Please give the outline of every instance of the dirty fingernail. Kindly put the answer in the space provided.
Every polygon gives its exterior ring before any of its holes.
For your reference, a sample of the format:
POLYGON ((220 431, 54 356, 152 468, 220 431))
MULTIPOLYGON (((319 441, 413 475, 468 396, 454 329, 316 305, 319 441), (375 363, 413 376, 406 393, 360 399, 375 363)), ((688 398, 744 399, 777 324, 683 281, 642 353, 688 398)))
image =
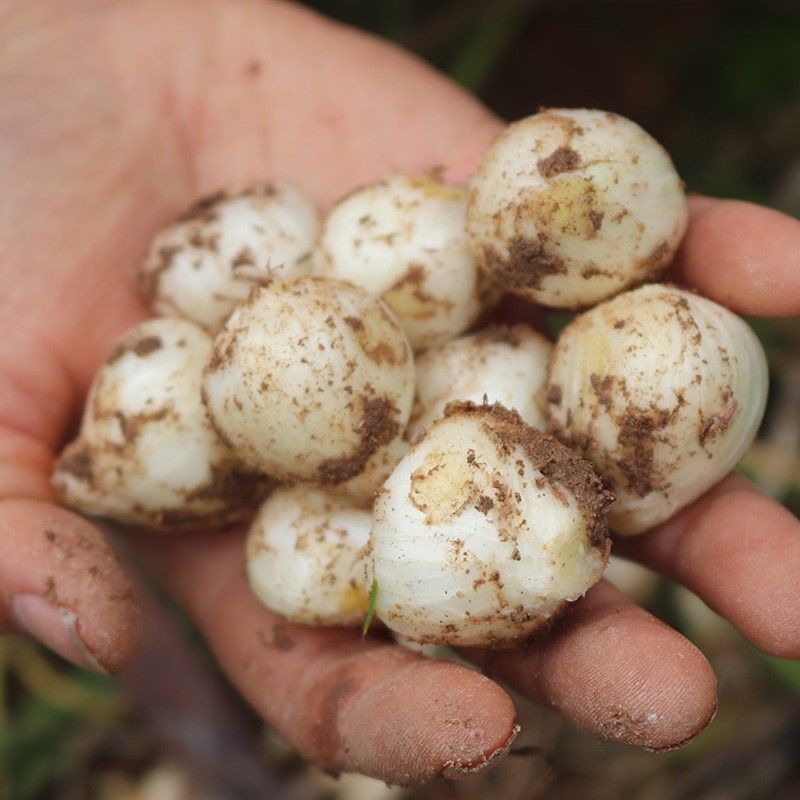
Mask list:
POLYGON ((53 606, 40 596, 32 593, 22 593, 14 596, 11 602, 11 612, 13 620, 21 633, 27 634, 66 659, 79 666, 96 672, 105 673, 105 669, 83 644, 77 629, 77 618, 73 611, 53 606))

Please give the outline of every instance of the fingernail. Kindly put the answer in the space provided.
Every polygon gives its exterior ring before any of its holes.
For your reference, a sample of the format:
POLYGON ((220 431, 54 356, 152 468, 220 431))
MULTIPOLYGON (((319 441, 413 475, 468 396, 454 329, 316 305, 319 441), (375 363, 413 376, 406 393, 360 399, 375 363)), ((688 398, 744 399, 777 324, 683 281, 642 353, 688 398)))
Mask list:
POLYGON ((77 618, 74 612, 53 606, 40 596, 32 593, 22 593, 14 596, 11 602, 11 615, 20 632, 27 634, 66 659, 80 666, 93 671, 103 673, 107 672, 86 647, 81 639, 77 629, 77 618))

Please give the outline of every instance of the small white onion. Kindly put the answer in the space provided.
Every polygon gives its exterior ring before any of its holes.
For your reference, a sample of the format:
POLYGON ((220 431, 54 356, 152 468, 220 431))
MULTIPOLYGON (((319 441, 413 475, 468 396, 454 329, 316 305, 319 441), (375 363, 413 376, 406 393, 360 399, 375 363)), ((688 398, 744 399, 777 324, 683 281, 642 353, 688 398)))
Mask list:
POLYGON ((416 360, 417 380, 415 404, 406 436, 410 438, 442 415, 447 404, 455 400, 492 403, 497 402, 509 409, 517 411, 526 423, 541 430, 546 430, 546 421, 541 406, 541 394, 546 381, 548 361, 552 346, 546 338, 523 323, 511 326, 501 325, 486 328, 423 353, 416 360))
POLYGON ((342 496, 306 486, 280 487, 264 502, 253 522, 247 539, 247 573, 253 591, 266 606, 294 622, 317 625, 353 625, 363 621, 368 605, 369 590, 366 585, 368 544, 372 513, 361 509, 342 496))
POLYGON ((373 479, 350 485, 353 493, 368 501, 395 465, 387 455, 407 424, 413 400, 415 373, 411 349, 401 327, 383 303, 357 286, 330 279, 308 277, 255 289, 248 301, 235 310, 216 339, 204 380, 204 399, 216 427, 247 465, 277 479, 331 486, 344 485, 366 471, 373 479))
POLYGON ((269 481, 246 470, 213 429, 201 401, 202 372, 211 352, 211 339, 201 328, 186 320, 164 318, 147 321, 133 328, 121 339, 95 377, 86 404, 78 439, 67 447, 56 464, 52 480, 64 504, 83 512, 158 530, 219 526, 248 517, 269 488, 269 481))
POLYGON ((494 406, 455 403, 413 445, 384 485, 375 505, 371 541, 374 579, 377 583, 377 615, 390 629, 414 642, 499 647, 521 643, 550 622, 569 602, 579 598, 601 577, 610 551, 604 507, 612 500, 587 462, 548 436, 526 425, 515 412, 494 406))
POLYGON ((467 228, 474 257, 491 278, 505 288, 544 305, 560 308, 586 307, 654 277, 671 261, 686 228, 688 216, 683 185, 665 149, 635 123, 616 114, 594 110, 549 109, 509 125, 486 151, 470 183, 467 228))
POLYGON ((159 315, 185 317, 212 331, 219 328, 237 303, 246 299, 253 285, 305 275, 310 271, 310 255, 318 230, 318 218, 313 203, 295 187, 284 183, 260 183, 239 192, 221 192, 198 202, 177 221, 160 232, 152 243, 139 275, 140 287, 159 315))
POLYGON ((705 492, 733 468, 752 442, 764 413, 768 386, 767 364, 763 349, 749 326, 737 316, 709 299, 671 286, 649 285, 619 296, 580 316, 562 332, 552 354, 547 394, 550 427, 557 437, 579 450, 609 482, 617 499, 608 516, 615 533, 639 534, 665 520, 705 492))
POLYGON ((483 311, 500 297, 481 274, 470 253, 465 230, 466 191, 443 183, 430 176, 420 177, 393 175, 378 183, 361 188, 339 202, 324 221, 318 244, 313 257, 315 274, 351 281, 384 300, 398 318, 415 350, 421 350, 447 341, 469 328, 483 311))

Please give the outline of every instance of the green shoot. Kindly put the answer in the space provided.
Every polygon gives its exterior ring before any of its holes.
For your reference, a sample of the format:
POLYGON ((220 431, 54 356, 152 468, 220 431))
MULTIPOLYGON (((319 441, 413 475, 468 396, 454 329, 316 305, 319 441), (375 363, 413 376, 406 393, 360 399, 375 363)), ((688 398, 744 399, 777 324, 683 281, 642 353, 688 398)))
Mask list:
POLYGON ((375 615, 378 592, 378 581, 373 577, 368 603, 367 611, 362 630, 362 636, 366 636, 375 615))

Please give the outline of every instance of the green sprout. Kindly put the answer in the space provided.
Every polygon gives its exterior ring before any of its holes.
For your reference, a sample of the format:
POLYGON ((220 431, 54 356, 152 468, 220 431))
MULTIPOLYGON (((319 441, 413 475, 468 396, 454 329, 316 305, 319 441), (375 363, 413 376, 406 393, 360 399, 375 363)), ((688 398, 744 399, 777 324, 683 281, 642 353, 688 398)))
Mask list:
POLYGON ((373 578, 368 602, 368 606, 362 630, 362 636, 366 636, 375 615, 378 593, 378 584, 377 579, 373 578))

